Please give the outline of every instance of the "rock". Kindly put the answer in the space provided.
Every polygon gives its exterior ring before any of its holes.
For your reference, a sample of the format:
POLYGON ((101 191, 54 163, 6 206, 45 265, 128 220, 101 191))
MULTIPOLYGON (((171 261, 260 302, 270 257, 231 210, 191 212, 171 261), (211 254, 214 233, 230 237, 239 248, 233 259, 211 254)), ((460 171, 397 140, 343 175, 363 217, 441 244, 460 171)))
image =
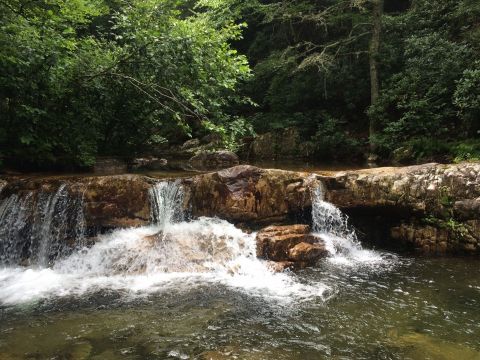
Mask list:
POLYGON ((207 144, 211 145, 212 146, 221 144, 222 140, 220 135, 215 133, 211 133, 204 136, 200 139, 200 143, 204 145, 207 144))
MULTIPOLYGON (((421 165, 402 167, 389 167, 340 172, 322 178, 326 186, 326 200, 343 209, 362 208, 378 208, 387 206, 407 209, 413 212, 436 215, 443 215, 446 208, 452 208, 454 202, 470 201, 480 198, 480 163, 469 163, 445 165, 432 163, 421 165)), ((459 203, 464 216, 471 218, 479 217, 477 207, 459 203)))
POLYGON ((84 189, 85 219, 89 227, 104 229, 148 225, 150 216, 150 207, 148 190, 152 187, 153 180, 143 176, 129 175, 120 175, 118 176, 112 176, 88 178, 83 178, 76 186, 84 189))
POLYGON ((161 159, 154 157, 147 157, 143 158, 134 158, 131 164, 131 169, 134 170, 163 170, 167 169, 168 161, 165 159, 161 159))
POLYGON ((341 172, 326 175, 322 178, 326 186, 325 199, 347 212, 357 214, 367 213, 370 218, 377 216, 383 217, 384 221, 377 221, 375 227, 391 224, 390 233, 392 240, 410 245, 418 252, 429 254, 461 253, 480 254, 480 240, 474 224, 480 217, 480 162, 452 164, 447 165, 434 163, 405 167, 390 167, 341 172))
POLYGON ((234 153, 229 151, 216 151, 210 152, 206 151, 202 151, 188 160, 190 164, 194 169, 201 170, 207 170, 222 169, 237 165, 239 164, 239 160, 238 156, 234 153))
POLYGON ((104 158, 97 158, 93 168, 94 173, 99 174, 119 174, 127 172, 127 164, 124 160, 117 158, 110 158, 106 157, 104 158))
POLYGON ((182 150, 184 150, 199 147, 200 145, 200 140, 198 139, 189 139, 191 140, 187 140, 181 147, 182 150))
POLYGON ((217 216, 235 223, 244 222, 251 222, 262 223, 275 220, 279 221, 287 219, 291 215, 301 213, 312 206, 310 192, 319 185, 316 175, 305 173, 268 169, 262 169, 247 165, 241 165, 220 171, 196 176, 184 182, 189 200, 191 215, 196 216, 217 216))
POLYGON ((293 261, 300 262, 305 262, 309 263, 315 261, 328 253, 324 245, 322 244, 314 244, 302 242, 292 247, 294 248, 289 249, 288 254, 288 258, 293 261))
POLYGON ((272 133, 266 133, 257 136, 254 140, 251 145, 251 154, 253 158, 260 159, 273 159, 277 156, 276 145, 276 136, 272 133))
POLYGON ((287 270, 291 270, 296 268, 295 263, 292 261, 281 261, 277 262, 273 261, 267 261, 267 266, 271 271, 276 272, 282 272, 287 270))
POLYGON ((259 231, 256 238, 256 245, 257 257, 281 263, 275 268, 295 267, 300 268, 313 263, 322 257, 328 254, 320 238, 310 233, 310 227, 307 225, 290 225, 288 226, 270 226, 259 231))
MULTIPOLYGON (((82 177, 56 177, 21 179, 11 180, 0 195, 0 201, 13 194, 17 194, 20 198, 33 194, 32 200, 40 194, 55 193, 60 186, 65 186, 70 200, 81 199, 83 203, 83 209, 86 226, 89 234, 93 236, 98 232, 102 232, 113 228, 148 225, 150 214, 149 190, 156 180, 145 176, 137 175, 112 175, 108 176, 82 177)), ((32 212, 36 206, 31 206, 32 212)))

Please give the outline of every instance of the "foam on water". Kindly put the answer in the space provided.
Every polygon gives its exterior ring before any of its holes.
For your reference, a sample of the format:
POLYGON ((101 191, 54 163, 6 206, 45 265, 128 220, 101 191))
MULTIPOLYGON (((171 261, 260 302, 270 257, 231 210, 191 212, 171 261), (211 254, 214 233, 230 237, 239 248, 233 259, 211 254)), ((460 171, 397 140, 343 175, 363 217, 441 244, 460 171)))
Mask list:
POLYGON ((330 255, 328 259, 331 263, 344 266, 376 265, 389 262, 392 257, 388 259, 379 252, 362 248, 355 231, 348 223, 348 216, 341 212, 341 210, 329 202, 324 201, 324 191, 322 186, 318 186, 313 192, 312 199, 312 213, 313 231, 319 235, 325 242, 326 247, 330 255))
MULTIPOLYGON (((37 263, 29 267, 14 266, 9 262, 0 263, 0 304, 16 304, 50 297, 75 296, 107 290, 120 291, 125 299, 166 291, 187 289, 211 283, 223 285, 252 295, 285 302, 309 300, 315 298, 325 298, 327 291, 333 287, 319 282, 308 284, 300 282, 297 276, 291 272, 275 273, 268 267, 266 262, 256 258, 255 232, 249 235, 225 220, 204 217, 186 222, 182 210, 184 196, 182 188, 174 182, 161 182, 152 187, 150 192, 152 225, 138 228, 122 229, 98 236, 94 246, 80 248, 50 263, 37 263)), ((338 208, 323 200, 323 192, 320 187, 315 189, 312 201, 313 230, 324 240, 331 255, 328 259, 330 263, 349 267, 360 264, 377 265, 386 261, 378 252, 362 249, 354 231, 348 224, 348 219, 338 208)), ((58 237, 51 220, 65 207, 58 204, 68 203, 66 188, 61 186, 55 193, 46 198, 41 208, 43 216, 38 228, 42 239, 52 234, 58 237)), ((25 222, 23 209, 29 204, 29 197, 19 198, 13 195, 0 205, 0 218, 8 219, 0 230, 0 234, 11 234, 5 224, 22 228, 15 221, 25 222), (23 215, 14 221, 12 214, 23 215)), ((40 247, 38 251, 43 253, 42 258, 47 258, 48 249, 40 247)), ((8 236, 8 244, 12 244, 13 236, 8 236)))
POLYGON ((296 281, 294 275, 285 273, 274 273, 261 261, 256 259, 254 249, 255 244, 254 235, 244 233, 224 220, 208 218, 201 218, 195 221, 178 223, 167 226, 159 235, 160 227, 154 226, 114 231, 110 234, 103 236, 93 247, 83 249, 58 262, 51 268, 29 268, 13 267, 0 269, 0 301, 5 304, 14 304, 51 296, 81 295, 85 293, 106 289, 126 292, 129 296, 138 296, 179 287, 187 288, 207 282, 219 283, 256 295, 288 301, 322 296, 325 289, 321 284, 303 285, 296 281), (146 240, 150 235, 152 239, 146 240))
MULTIPOLYGON (((0 269, 0 302, 4 304, 15 304, 48 297, 76 296, 97 291, 110 290, 122 292, 126 299, 174 289, 185 289, 210 283, 220 284, 253 295, 288 302, 322 297, 327 287, 322 284, 300 284, 293 273, 274 273, 265 262, 255 257, 255 234, 248 234, 224 220, 203 217, 192 221, 184 221, 182 212, 183 192, 179 186, 171 182, 161 182, 153 187, 150 193, 152 205, 152 226, 117 230, 99 237, 93 246, 80 249, 67 256, 56 260, 51 267, 29 267, 11 266, 0 269)), ((49 203, 55 203, 57 198, 52 198, 49 203)))

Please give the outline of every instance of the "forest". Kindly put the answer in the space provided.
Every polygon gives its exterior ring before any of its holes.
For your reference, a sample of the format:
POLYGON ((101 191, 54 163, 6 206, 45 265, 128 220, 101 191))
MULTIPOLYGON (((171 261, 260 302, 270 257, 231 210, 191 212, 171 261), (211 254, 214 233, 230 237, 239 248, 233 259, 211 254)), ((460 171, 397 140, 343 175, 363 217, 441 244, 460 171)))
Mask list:
POLYGON ((0 0, 0 166, 23 168, 79 168, 92 166, 98 156, 134 157, 210 134, 220 137, 219 147, 239 152, 247 139, 264 133, 297 127, 311 159, 364 162, 370 158, 382 163, 455 162, 480 159, 480 2, 476 0, 304 0, 285 1, 262 0, 0 0))

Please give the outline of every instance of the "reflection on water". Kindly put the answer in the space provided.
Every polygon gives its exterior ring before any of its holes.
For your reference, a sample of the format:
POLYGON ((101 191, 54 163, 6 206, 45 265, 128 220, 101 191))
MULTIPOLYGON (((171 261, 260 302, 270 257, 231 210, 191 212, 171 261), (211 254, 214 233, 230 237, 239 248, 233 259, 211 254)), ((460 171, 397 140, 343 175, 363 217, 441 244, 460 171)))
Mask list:
POLYGON ((324 283, 331 288, 330 295, 326 301, 319 297, 304 301, 285 303, 272 298, 255 296, 220 283, 185 285, 180 281, 166 291, 128 300, 120 291, 106 290, 86 294, 82 297, 70 297, 47 299, 34 303, 4 307, 0 316, 0 359, 43 359, 47 358, 90 359, 211 359, 480 359, 480 272, 477 261, 465 259, 427 259, 399 258, 395 266, 388 269, 379 269, 374 266, 344 267, 327 261, 314 268, 294 275, 300 283, 324 283))

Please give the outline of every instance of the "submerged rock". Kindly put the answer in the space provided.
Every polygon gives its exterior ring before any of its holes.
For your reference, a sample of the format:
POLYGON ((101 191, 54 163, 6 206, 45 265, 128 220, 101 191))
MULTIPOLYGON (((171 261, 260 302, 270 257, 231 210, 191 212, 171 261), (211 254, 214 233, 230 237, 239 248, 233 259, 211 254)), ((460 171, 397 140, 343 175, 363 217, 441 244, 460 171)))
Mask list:
POLYGON ((256 244, 257 257, 280 263, 274 266, 275 269, 282 269, 292 267, 303 267, 315 263, 318 259, 328 255, 322 240, 317 236, 310 233, 310 227, 307 225, 288 225, 286 226, 270 226, 263 229, 257 233, 256 244))
POLYGON ((191 214, 195 216, 216 216, 234 222, 265 222, 275 220, 284 220, 290 215, 301 212, 305 209, 311 207, 311 190, 319 184, 315 175, 306 173, 269 169, 262 169, 247 165, 241 165, 213 173, 198 175, 185 182, 188 194, 191 214))

